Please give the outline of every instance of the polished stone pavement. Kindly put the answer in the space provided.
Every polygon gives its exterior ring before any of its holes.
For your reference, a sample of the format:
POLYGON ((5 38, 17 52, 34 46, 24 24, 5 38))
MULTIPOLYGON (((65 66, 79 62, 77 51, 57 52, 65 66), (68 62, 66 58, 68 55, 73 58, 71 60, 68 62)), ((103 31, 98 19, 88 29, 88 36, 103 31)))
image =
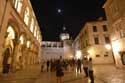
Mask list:
MULTIPOLYGON (((45 72, 40 72, 40 65, 36 64, 37 65, 33 65, 24 70, 20 71, 15 72, 17 73, 12 73, 8 76, 4 76, 0 74, 0 83, 56 83, 56 79, 55 72, 49 72, 43 71, 45 72)), ((94 65, 94 71, 95 83, 125 83, 125 69, 118 69, 113 65, 94 65)), ((63 83, 89 83, 89 78, 85 78, 84 76, 84 72, 80 73, 77 73, 73 71, 65 71, 65 74, 63 78, 63 83)))

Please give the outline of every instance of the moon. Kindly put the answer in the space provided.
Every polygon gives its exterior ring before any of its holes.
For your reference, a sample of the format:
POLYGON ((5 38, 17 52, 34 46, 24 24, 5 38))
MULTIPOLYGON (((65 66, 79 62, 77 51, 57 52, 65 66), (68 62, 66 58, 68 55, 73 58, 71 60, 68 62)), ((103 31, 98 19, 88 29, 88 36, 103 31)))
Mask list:
POLYGON ((57 13, 61 13, 61 9, 56 10, 59 12, 57 13))

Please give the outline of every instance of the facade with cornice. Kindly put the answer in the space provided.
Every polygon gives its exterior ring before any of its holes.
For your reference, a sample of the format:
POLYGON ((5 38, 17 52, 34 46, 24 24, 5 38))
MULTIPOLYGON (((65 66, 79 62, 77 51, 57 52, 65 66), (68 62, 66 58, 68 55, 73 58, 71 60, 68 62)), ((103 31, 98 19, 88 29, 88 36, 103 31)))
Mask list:
POLYGON ((115 60, 116 66, 119 67, 125 67, 125 0, 107 0, 104 5, 103 7, 105 10, 108 23, 108 25, 110 28, 111 32, 111 36, 110 39, 111 37, 111 42, 113 49, 115 60))
POLYGON ((63 44, 61 42, 57 41, 43 41, 42 44, 42 52, 40 53, 42 53, 41 57, 41 61, 44 60, 45 61, 50 60, 54 60, 57 59, 55 60, 60 59, 61 56, 63 59, 64 55, 63 44))
POLYGON ((110 37, 109 28, 107 26, 107 21, 99 20, 95 21, 87 22, 81 30, 77 37, 77 39, 79 43, 79 49, 80 49, 83 56, 84 57, 88 57, 89 59, 89 57, 93 58, 93 63, 96 64, 112 64, 114 63, 113 58, 112 50, 111 48, 110 41, 110 37))
POLYGON ((28 65, 37 63, 38 62, 38 58, 40 54, 42 39, 41 31, 39 26, 35 15, 31 4, 30 1, 31 0, 0 0, 0 72, 1 72, 4 66, 2 65, 10 63, 11 68, 10 66, 10 71, 17 71, 15 70, 26 68, 28 65))

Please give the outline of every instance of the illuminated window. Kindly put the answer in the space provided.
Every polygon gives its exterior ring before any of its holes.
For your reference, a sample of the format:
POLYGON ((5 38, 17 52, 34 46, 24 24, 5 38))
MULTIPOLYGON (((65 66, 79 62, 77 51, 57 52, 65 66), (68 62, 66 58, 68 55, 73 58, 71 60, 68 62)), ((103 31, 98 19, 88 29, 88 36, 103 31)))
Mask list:
POLYGON ((39 37, 38 34, 36 38, 37 38, 38 41, 39 37))
POLYGON ((37 36, 37 41, 39 38, 39 33, 37 32, 38 33, 37 36))
POLYGON ((19 39, 21 44, 24 44, 24 39, 22 35, 20 38, 21 39, 19 39))
POLYGON ((30 46, 30 41, 27 41, 27 48, 31 47, 30 46))
POLYGON ((38 35, 38 30, 36 30, 36 38, 38 35))
POLYGON ((16 10, 20 13, 21 12, 22 4, 23 0, 13 0, 14 6, 16 10))
POLYGON ((34 34, 35 38, 37 34, 37 26, 35 26, 34 34))
POLYGON ((34 28, 34 20, 33 17, 31 23, 30 27, 30 31, 33 32, 34 28))
POLYGON ((15 37, 15 33, 12 26, 9 25, 7 30, 8 34, 8 36, 10 39, 14 39, 15 37))
POLYGON ((27 26, 29 22, 29 8, 27 7, 24 13, 24 21, 27 26))

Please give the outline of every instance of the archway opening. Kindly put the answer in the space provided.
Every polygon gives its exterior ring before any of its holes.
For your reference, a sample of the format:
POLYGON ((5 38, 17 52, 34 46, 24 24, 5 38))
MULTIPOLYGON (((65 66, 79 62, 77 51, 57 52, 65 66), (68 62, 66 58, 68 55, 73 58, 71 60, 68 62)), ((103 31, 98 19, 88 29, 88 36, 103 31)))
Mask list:
POLYGON ((12 64, 12 58, 11 54, 13 50, 14 46, 13 39, 15 39, 15 32, 12 26, 10 24, 7 28, 7 32, 5 37, 5 41, 4 48, 5 49, 3 53, 3 73, 8 73, 10 69, 10 67, 12 64))
POLYGON ((123 52, 122 56, 122 60, 124 66, 125 64, 125 52, 123 52))

